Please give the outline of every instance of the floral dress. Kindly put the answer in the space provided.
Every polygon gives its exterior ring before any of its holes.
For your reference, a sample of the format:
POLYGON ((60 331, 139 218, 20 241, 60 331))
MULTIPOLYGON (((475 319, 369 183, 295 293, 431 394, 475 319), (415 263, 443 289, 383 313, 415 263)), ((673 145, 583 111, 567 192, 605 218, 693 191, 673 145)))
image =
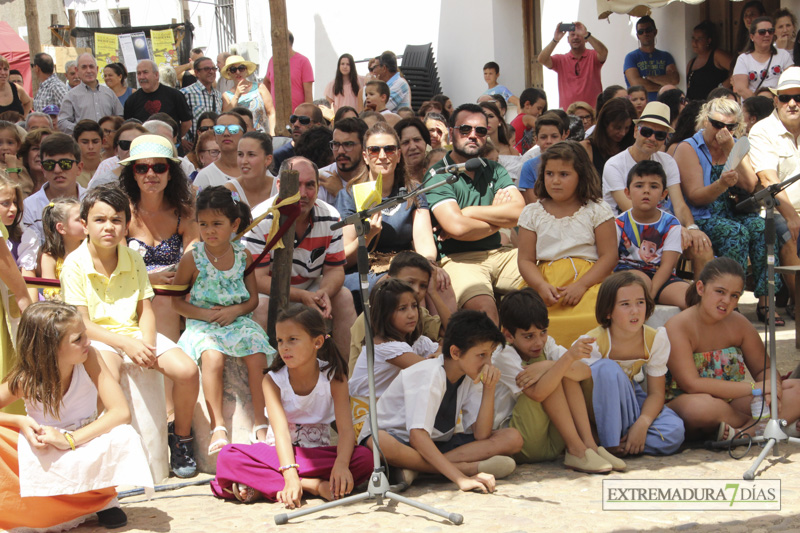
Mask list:
MULTIPOLYGON (((276 352, 269 344, 263 329, 251 318, 252 314, 239 316, 227 326, 195 319, 187 319, 186 328, 179 340, 179 346, 198 363, 203 352, 207 350, 215 350, 233 357, 241 357, 257 353, 265 353, 270 364, 276 352)), ((243 277, 246 264, 246 254, 242 244, 232 243, 235 258, 233 266, 227 271, 218 270, 207 257, 203 243, 199 243, 191 250, 198 274, 190 293, 190 304, 206 309, 216 306, 229 306, 242 303, 251 298, 243 277)))

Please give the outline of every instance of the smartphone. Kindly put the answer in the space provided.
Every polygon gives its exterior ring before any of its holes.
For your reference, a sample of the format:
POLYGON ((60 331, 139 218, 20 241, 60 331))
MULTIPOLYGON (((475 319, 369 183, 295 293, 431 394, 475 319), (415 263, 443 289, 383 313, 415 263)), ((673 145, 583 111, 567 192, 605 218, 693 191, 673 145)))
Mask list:
POLYGON ((559 31, 566 32, 570 32, 575 31, 576 27, 574 23, 561 23, 559 26, 559 31))

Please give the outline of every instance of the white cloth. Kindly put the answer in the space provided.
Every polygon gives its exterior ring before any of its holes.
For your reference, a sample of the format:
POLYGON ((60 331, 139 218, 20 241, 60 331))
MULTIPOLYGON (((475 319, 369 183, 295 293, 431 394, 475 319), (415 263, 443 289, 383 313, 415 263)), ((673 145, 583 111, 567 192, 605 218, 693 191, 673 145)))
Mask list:
MULTIPOLYGON (((500 370, 501 374, 500 380, 495 389, 495 408, 493 428, 497 429, 504 426, 505 422, 509 419, 516 404, 518 397, 523 393, 516 383, 516 377, 523 369, 522 360, 514 346, 509 344, 502 349, 496 350, 492 357, 492 364, 500 370)), ((543 351, 547 361, 557 361, 568 350, 557 344, 553 338, 548 336, 543 351)))
POLYGON ((41 245, 41 241, 39 235, 33 227, 24 228, 18 248, 17 266, 21 269, 31 271, 35 271, 37 266, 38 258, 38 252, 41 245))
MULTIPOLYGON (((751 146, 749 155, 754 171, 759 172, 766 170, 772 170, 777 172, 779 181, 782 181, 800 172, 800 150, 792 133, 788 131, 779 118, 775 110, 771 115, 756 123, 752 128, 748 136, 751 146)), ((800 188, 796 184, 787 188, 786 192, 794 208, 800 211, 800 188)))
POLYGON ((777 49, 778 53, 762 63, 755 60, 750 53, 740 54, 737 58, 733 72, 733 75, 743 75, 748 76, 748 86, 751 91, 755 91, 759 84, 762 88, 775 87, 777 86, 781 73, 794 64, 792 56, 787 50, 781 49, 777 49), (762 75, 766 76, 761 84, 762 75), (769 68, 767 72, 767 64, 769 64, 769 68))
MULTIPOLYGON (((289 380, 288 367, 284 366, 276 372, 270 370, 268 374, 280 390, 280 397, 289 427, 292 445, 303 447, 316 447, 330 445, 330 425, 335 419, 334 405, 331 390, 326 368, 329 364, 318 359, 320 370, 317 385, 308 395, 298 396, 294 391, 289 380)), ((265 442, 269 445, 275 446, 275 438, 271 424, 265 442)))
MULTIPOLYGON (((645 371, 648 376, 659 377, 666 375, 667 371, 667 364, 670 353, 670 343, 665 327, 658 327, 656 331, 652 346, 649 352, 638 358, 624 360, 616 359, 611 359, 619 364, 625 373, 632 379, 631 370, 636 363, 642 360, 646 362, 646 367, 645 371)), ((596 341, 592 343, 592 352, 589 358, 584 360, 589 366, 599 359, 607 358, 613 348, 609 330, 606 328, 603 329, 608 337, 608 343, 609 349, 607 354, 601 354, 596 341)), ((644 342, 646 352, 648 343, 644 342)), ((644 338, 644 328, 642 328, 642 334, 644 338)))
POLYGON ((498 163, 505 168, 515 185, 518 185, 523 164, 526 160, 523 156, 513 155, 501 155, 498 156, 498 163))
MULTIPOLYGON (((637 164, 630 154, 631 150, 627 149, 608 159, 603 170, 602 181, 603 200, 610 206, 615 213, 621 212, 612 192, 623 190, 627 187, 627 179, 629 171, 637 164)), ((677 164, 672 156, 664 152, 656 152, 650 157, 650 161, 657 161, 662 165, 667 177, 667 187, 680 184, 680 173, 677 164)))
MULTIPOLYGON (((239 179, 231 179, 230 182, 236 190, 237 194, 239 195, 239 199, 245 203, 250 207, 255 207, 248 199, 244 190, 238 180, 239 179)), ((278 189, 277 180, 271 173, 267 172, 268 176, 273 178, 272 183, 271 189, 269 194, 269 198, 275 197, 278 193, 278 189)))
MULTIPOLYGON (((130 425, 124 424, 114 428, 109 432, 79 446, 74 450, 61 451, 49 446, 42 450, 32 448, 25 437, 21 436, 18 442, 20 477, 20 490, 23 497, 76 494, 121 485, 130 485, 146 487, 152 490, 153 482, 150 472, 148 459, 140 437, 130 425)), ((71 382, 60 407, 60 419, 45 415, 41 404, 25 400, 27 413, 40 424, 67 430, 76 430, 95 420, 97 397, 97 389, 81 363, 74 367, 71 382)))
MULTIPOLYGON (((433 426, 445 393, 447 379, 444 367, 444 359, 441 354, 438 358, 423 361, 401 371, 377 402, 377 416, 379 428, 387 431, 396 437, 408 443, 411 429, 424 429, 430 436, 433 441, 445 442, 451 439, 458 424, 444 434, 433 426)), ((463 380, 457 390, 456 413, 461 413, 461 425, 467 433, 472 431, 472 426, 476 421, 481 402, 483 387, 481 383, 475 384, 467 375, 463 380)), ((368 420, 364 425, 357 441, 360 442, 372 433, 368 420)))
MULTIPOLYGON (((49 182, 43 185, 41 189, 25 199, 23 203, 24 207, 24 211, 22 223, 25 228, 33 227, 39 239, 43 243, 44 237, 42 222, 42 215, 44 208, 52 201, 47 196, 46 191, 50 186, 49 182)), ((78 198, 82 199, 86 191, 80 184, 76 183, 78 198)))
POLYGON ((230 176, 222 172, 215 163, 212 163, 199 171, 193 183, 196 187, 205 188, 212 186, 221 186, 229 181, 234 180, 237 176, 230 176))
MULTIPOLYGON (((323 167, 319 169, 320 176, 328 177, 333 176, 339 177, 343 188, 347 186, 347 181, 341 178, 338 173, 336 164, 335 162, 330 165, 323 167)), ((318 198, 327 203, 335 206, 337 196, 332 194, 324 187, 320 186, 318 192, 318 198)))
MULTIPOLYGON (((412 352, 425 358, 436 352, 439 345, 422 334, 411 347, 407 342, 392 341, 376 344, 374 348, 374 372, 376 397, 380 398, 402 369, 389 362, 393 359, 406 353, 412 352)), ((365 397, 369 396, 366 347, 363 347, 355 366, 352 376, 349 381, 350 395, 356 397, 365 397)))
POLYGON ((589 261, 597 261, 598 257, 595 235, 595 229, 601 224, 608 220, 614 219, 614 215, 610 207, 603 200, 595 202, 590 201, 571 216, 556 218, 545 210, 540 202, 536 202, 526 205, 519 218, 519 226, 537 233, 536 250, 536 261, 553 261, 567 257, 583 259, 589 261))
POLYGON ((100 162, 100 163, 95 171, 95 176, 102 173, 116 169, 119 165, 120 160, 118 156, 115 155, 100 162))

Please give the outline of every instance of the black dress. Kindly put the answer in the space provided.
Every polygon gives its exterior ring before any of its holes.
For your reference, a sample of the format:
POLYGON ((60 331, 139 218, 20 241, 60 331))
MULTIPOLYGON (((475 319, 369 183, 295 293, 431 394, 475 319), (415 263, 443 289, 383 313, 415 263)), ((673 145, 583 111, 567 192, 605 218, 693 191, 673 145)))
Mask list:
POLYGON ((0 114, 9 111, 16 111, 24 116, 24 109, 18 94, 16 83, 8 82, 11 88, 12 94, 12 102, 6 106, 0 105, 0 114))
POLYGON ((729 74, 728 70, 718 68, 714 62, 714 58, 715 50, 712 50, 705 65, 696 70, 692 70, 696 57, 690 61, 688 71, 686 97, 690 100, 705 100, 710 92, 717 87, 728 78, 729 74))

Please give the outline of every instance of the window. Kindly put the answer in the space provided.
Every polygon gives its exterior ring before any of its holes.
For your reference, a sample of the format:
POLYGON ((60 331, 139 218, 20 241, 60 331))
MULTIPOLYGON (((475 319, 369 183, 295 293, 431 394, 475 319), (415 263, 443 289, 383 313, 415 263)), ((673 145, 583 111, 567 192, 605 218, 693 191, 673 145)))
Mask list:
POLYGON ((228 50, 236 40, 234 6, 233 0, 216 0, 215 15, 218 46, 219 50, 228 50))
POLYGON ((100 28, 100 19, 98 10, 94 10, 92 11, 87 11, 83 12, 86 23, 86 26, 90 28, 100 28))
POLYGON ((124 8, 119 10, 119 20, 120 26, 125 27, 131 27, 130 9, 124 8))

